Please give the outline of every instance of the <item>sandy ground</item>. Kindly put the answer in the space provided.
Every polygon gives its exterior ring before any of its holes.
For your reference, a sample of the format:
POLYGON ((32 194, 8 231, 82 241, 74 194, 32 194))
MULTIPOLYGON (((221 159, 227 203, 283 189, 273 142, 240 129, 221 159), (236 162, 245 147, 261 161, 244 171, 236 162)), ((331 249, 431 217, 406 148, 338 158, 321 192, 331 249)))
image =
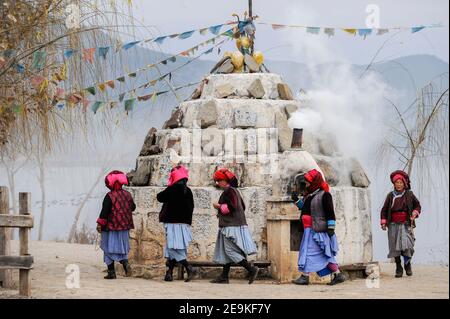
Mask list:
MULTIPOLYGON (((162 280, 148 280, 137 278, 120 277, 116 280, 103 280, 105 266, 102 262, 102 252, 91 245, 83 245, 48 242, 31 242, 31 253, 36 260, 32 272, 32 298, 187 298, 237 298, 271 299, 276 298, 371 298, 449 298, 449 268, 442 266, 434 266, 414 265, 413 269, 414 273, 413 277, 393 278, 394 264, 381 264, 381 276, 378 288, 367 288, 366 281, 362 279, 349 281, 333 287, 322 285, 298 286, 291 284, 278 284, 272 281, 260 280, 249 286, 245 280, 232 280, 225 290, 221 285, 210 284, 207 280, 196 280, 189 283, 178 281, 167 283, 162 280), (77 264, 80 270, 80 288, 68 289, 66 285, 66 267, 72 264, 77 264)), ((0 288, 0 298, 18 298, 18 290, 8 290, 0 288)), ((13 242, 12 247, 14 254, 18 252, 17 242, 13 242)), ((14 272, 14 278, 18 281, 18 272, 14 272)))

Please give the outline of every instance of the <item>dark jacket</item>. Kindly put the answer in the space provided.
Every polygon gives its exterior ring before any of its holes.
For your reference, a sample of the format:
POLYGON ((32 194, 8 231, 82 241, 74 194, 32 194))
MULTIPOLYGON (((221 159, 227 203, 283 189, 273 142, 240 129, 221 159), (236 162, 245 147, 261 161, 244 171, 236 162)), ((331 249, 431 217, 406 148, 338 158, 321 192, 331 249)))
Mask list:
POLYGON ((157 200, 163 204, 162 209, 159 215, 159 221, 163 223, 180 223, 187 224, 191 225, 192 221, 192 217, 194 209, 194 203, 193 194, 190 188, 183 182, 178 182, 173 185, 168 187, 161 192, 157 194, 157 200))
POLYGON ((125 190, 122 189, 110 191, 104 198, 100 215, 97 221, 102 227, 102 230, 107 231, 129 230, 134 228, 132 213, 136 208, 136 206, 130 193, 125 190))
MULTIPOLYGON (((416 197, 411 190, 406 190, 404 195, 400 198, 398 198, 392 206, 394 196, 393 192, 388 193, 386 197, 385 202, 381 210, 380 216, 382 221, 386 219, 387 223, 391 222, 392 217, 392 213, 399 212, 406 212, 408 217, 407 222, 409 225, 412 213, 415 209, 420 215, 421 211, 421 206, 419 201, 416 197)), ((416 227, 414 221, 412 226, 416 227)))
POLYGON ((248 225, 247 224, 245 216, 245 204, 238 190, 230 186, 223 192, 219 199, 219 204, 227 204, 229 210, 229 214, 223 214, 219 208, 218 213, 219 223, 219 227, 238 226, 248 225))

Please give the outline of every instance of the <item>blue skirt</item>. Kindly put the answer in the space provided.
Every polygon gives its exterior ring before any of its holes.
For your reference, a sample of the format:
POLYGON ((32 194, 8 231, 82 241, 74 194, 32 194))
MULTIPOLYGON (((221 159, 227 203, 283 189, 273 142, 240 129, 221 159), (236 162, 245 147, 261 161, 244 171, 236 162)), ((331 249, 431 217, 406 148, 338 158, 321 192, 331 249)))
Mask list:
POLYGON ((322 276, 331 273, 326 270, 329 263, 337 264, 335 257, 337 254, 339 249, 336 235, 334 235, 330 238, 327 232, 316 233, 310 228, 305 228, 299 253, 298 266, 299 271, 304 273, 317 272, 322 276))
POLYGON ((165 223, 164 226, 166 234, 166 244, 164 250, 164 258, 174 259, 177 261, 187 259, 187 250, 190 243, 193 239, 192 233, 189 225, 185 224, 165 223))
POLYGON ((247 225, 243 226, 233 226, 220 228, 218 233, 213 260, 217 263, 221 264, 234 263, 238 263, 247 257, 247 255, 251 255, 256 254, 257 249, 247 225))
POLYGON ((101 234, 101 242, 100 247, 104 253, 104 262, 108 265, 115 261, 120 261, 128 259, 128 254, 130 250, 129 237, 129 230, 122 230, 120 231, 103 231, 101 234))

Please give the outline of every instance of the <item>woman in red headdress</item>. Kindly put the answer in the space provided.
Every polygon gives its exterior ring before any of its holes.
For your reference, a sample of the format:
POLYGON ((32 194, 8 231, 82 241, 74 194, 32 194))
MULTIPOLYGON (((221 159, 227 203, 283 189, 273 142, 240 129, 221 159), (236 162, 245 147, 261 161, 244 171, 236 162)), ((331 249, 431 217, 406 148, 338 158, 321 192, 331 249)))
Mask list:
POLYGON ((421 206, 419 201, 411 190, 410 181, 408 174, 400 169, 390 174, 390 179, 394 187, 393 191, 389 192, 387 196, 384 204, 381 210, 381 226, 383 230, 388 230, 388 235, 389 251, 388 258, 395 258, 396 266, 395 278, 403 277, 403 268, 401 262, 401 256, 403 256, 404 262, 404 269, 408 276, 412 276, 411 258, 413 257, 415 238, 413 232, 415 225, 415 219, 418 218, 421 212, 421 206))
POLYGON ((299 200, 297 193, 293 195, 293 199, 297 206, 301 211, 301 223, 304 229, 301 244, 299 251, 298 268, 302 275, 292 282, 299 285, 309 285, 309 273, 316 272, 320 277, 331 274, 331 281, 328 285, 334 285, 346 281, 343 275, 340 271, 335 257, 338 251, 338 244, 336 236, 334 232, 336 223, 332 196, 329 192, 329 187, 318 170, 314 169, 303 175, 302 180, 305 185, 303 192, 304 198, 299 200))
POLYGON ((109 173, 105 178, 105 184, 110 190, 104 198, 100 215, 97 221, 97 231, 101 233, 101 248, 104 252, 104 261, 108 267, 108 273, 105 279, 116 279, 114 263, 116 261, 122 263, 126 276, 131 276, 131 268, 128 261, 128 254, 130 249, 129 238, 129 230, 134 228, 132 213, 135 210, 136 206, 130 193, 122 188, 123 185, 128 185, 128 179, 125 173, 116 170, 109 173))
POLYGON ((187 250, 189 245, 193 238, 190 227, 194 209, 194 203, 193 194, 191 190, 187 185, 189 174, 188 170, 183 165, 178 165, 171 170, 168 182, 167 188, 157 194, 157 200, 163 204, 159 217, 159 221, 164 223, 166 238, 166 244, 164 250, 164 256, 167 260, 168 269, 166 272, 164 281, 173 281, 173 270, 177 262, 186 269, 187 275, 186 282, 190 281, 194 275, 193 267, 187 262, 187 250))
POLYGON ((229 272, 232 264, 237 264, 245 268, 248 272, 250 285, 256 278, 259 270, 257 266, 252 266, 247 260, 247 256, 256 254, 257 249, 247 225, 245 214, 245 204, 238 189, 238 181, 235 175, 229 169, 223 168, 216 171, 213 177, 216 185, 223 190, 218 203, 212 204, 217 211, 217 216, 219 220, 219 229, 215 247, 214 262, 224 265, 222 273, 219 277, 210 282, 224 284, 229 283, 229 272))

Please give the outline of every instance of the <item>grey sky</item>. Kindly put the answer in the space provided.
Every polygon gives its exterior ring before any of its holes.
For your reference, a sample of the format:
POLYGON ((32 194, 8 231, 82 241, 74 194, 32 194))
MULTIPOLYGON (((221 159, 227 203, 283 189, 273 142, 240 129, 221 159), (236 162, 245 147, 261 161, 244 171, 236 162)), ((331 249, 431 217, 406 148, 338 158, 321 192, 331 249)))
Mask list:
MULTIPOLYGON (((426 24, 441 23, 446 27, 440 28, 426 29, 414 34, 404 31, 390 40, 380 54, 377 60, 415 54, 432 54, 447 62, 449 61, 449 2, 445 0, 401 0, 397 1, 383 0, 366 1, 356 0, 324 1, 286 0, 254 0, 254 12, 260 16, 260 22, 296 24, 315 26, 356 27, 365 27, 367 4, 377 4, 380 9, 380 27, 411 26, 426 24)), ((372 35, 365 40, 358 36, 353 37, 337 29, 335 37, 329 38, 325 34, 315 35, 308 34, 302 29, 273 31, 271 27, 258 25, 256 49, 264 51, 267 59, 304 61, 305 57, 302 48, 305 44, 312 45, 319 42, 326 46, 329 52, 325 60, 344 60, 359 64, 368 63, 382 43, 395 32, 381 36, 372 35)), ((242 14, 247 8, 247 0, 167 0, 161 1, 133 0, 133 15, 141 24, 154 26, 151 30, 154 35, 169 34, 204 27, 232 20, 231 13, 242 14)), ((168 40, 159 48, 165 52, 176 53, 193 46, 208 37, 197 35, 188 40, 168 40)), ((136 38, 152 36, 147 30, 137 28, 136 38)), ((234 44, 230 42, 222 49, 235 50, 234 44)))

